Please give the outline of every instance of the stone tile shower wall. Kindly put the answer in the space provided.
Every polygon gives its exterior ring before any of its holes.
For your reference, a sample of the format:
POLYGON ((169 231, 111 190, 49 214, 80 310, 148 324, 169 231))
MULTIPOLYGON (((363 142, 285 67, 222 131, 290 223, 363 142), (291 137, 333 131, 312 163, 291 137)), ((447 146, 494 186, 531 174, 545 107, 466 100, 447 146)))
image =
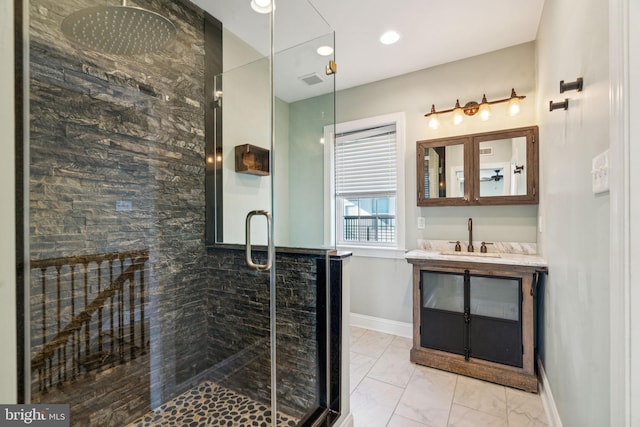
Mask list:
MULTIPOLYGON (((212 250, 212 258, 209 262, 212 280, 208 300, 209 331, 208 335, 213 367, 209 378, 263 403, 270 403, 269 311, 269 273, 247 269, 244 250, 212 250)), ((310 409, 315 409, 319 398, 319 381, 324 380, 319 371, 318 319, 324 306, 323 295, 318 295, 318 259, 322 255, 312 254, 279 252, 276 257, 276 324, 278 399, 278 410, 298 418, 305 416, 310 409)), ((265 263, 255 253, 256 262, 265 263)))
MULTIPOLYGON (((72 418, 75 425, 117 425, 174 396, 189 379, 208 368, 206 298, 207 276, 204 239, 204 45, 202 12, 173 1, 139 0, 134 4, 155 11, 171 19, 177 27, 177 37, 161 53, 121 57, 86 51, 68 42, 59 29, 63 18, 78 9, 96 5, 90 0, 31 0, 30 5, 30 233, 31 260, 40 260, 119 253, 136 250, 148 251, 143 299, 135 298, 132 311, 146 332, 148 352, 125 364, 89 366, 72 383, 58 381, 43 394, 35 374, 32 379, 33 402, 72 402, 72 418)), ((38 270, 31 273, 31 357, 36 358, 43 348, 42 342, 52 340, 70 323, 79 313, 109 287, 109 262, 92 261, 75 267, 48 268, 43 290, 38 270), (83 268, 93 276, 86 298, 80 295, 83 268)), ((102 333, 97 309, 82 334, 90 348, 78 347, 79 358, 95 352, 102 333)), ((127 327, 124 342, 131 345, 127 327)), ((72 358, 71 346, 63 357, 72 358)), ((105 307, 103 325, 108 316, 105 307)), ((111 357, 104 348, 105 358, 111 357)))

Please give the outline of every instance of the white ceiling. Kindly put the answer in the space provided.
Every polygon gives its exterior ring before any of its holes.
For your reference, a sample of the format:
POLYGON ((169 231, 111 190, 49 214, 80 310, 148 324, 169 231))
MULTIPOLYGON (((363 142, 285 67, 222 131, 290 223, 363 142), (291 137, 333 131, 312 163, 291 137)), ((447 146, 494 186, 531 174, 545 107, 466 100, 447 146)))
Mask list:
MULTIPOLYGON (((466 58, 534 40, 545 0, 394 0, 311 0, 309 5, 303 0, 276 0, 274 40, 276 55, 274 62, 276 93, 281 99, 290 102, 328 92, 332 87, 334 77, 326 77, 323 70, 329 58, 319 56, 314 52, 318 46, 331 40, 331 30, 335 31, 335 59, 338 65, 338 73, 335 79, 336 90, 340 90, 466 58), (379 42, 380 35, 387 30, 395 30, 402 36, 396 44, 387 46, 379 42), (326 81, 314 86, 308 86, 297 78, 315 72, 326 81)), ((266 15, 258 15, 249 6, 250 0, 191 0, 222 21, 225 27, 264 55, 268 55, 268 19, 266 15)))

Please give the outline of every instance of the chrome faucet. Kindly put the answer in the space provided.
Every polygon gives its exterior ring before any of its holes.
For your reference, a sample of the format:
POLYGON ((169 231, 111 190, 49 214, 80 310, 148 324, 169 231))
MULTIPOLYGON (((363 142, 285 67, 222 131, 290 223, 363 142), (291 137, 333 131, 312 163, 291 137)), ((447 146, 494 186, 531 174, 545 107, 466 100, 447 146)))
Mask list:
POLYGON ((472 235, 472 231, 473 227, 472 218, 469 218, 468 221, 469 240, 468 249, 467 247, 468 252, 474 252, 473 241, 472 235))

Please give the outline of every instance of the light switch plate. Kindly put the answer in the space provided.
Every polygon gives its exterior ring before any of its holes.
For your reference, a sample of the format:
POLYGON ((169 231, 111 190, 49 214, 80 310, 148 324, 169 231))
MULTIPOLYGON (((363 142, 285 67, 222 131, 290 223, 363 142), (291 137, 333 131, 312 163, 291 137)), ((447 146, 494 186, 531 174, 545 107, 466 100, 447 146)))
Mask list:
POLYGON ((592 163, 592 190, 594 194, 604 193, 609 191, 609 150, 607 150, 593 158, 592 163))
POLYGON ((420 229, 425 229, 426 225, 426 222, 425 217, 418 217, 417 220, 417 228, 420 229))

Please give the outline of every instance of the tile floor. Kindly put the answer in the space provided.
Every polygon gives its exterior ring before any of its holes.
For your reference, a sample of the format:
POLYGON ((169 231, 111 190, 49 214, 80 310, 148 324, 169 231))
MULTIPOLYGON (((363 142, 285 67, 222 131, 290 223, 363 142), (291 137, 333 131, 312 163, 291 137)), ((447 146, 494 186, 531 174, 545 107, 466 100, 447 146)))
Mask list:
POLYGON ((359 328, 351 327, 351 357, 350 361, 351 407, 356 427, 514 427, 536 427, 549 426, 539 395, 526 392, 414 364, 409 361, 410 339, 359 328))

